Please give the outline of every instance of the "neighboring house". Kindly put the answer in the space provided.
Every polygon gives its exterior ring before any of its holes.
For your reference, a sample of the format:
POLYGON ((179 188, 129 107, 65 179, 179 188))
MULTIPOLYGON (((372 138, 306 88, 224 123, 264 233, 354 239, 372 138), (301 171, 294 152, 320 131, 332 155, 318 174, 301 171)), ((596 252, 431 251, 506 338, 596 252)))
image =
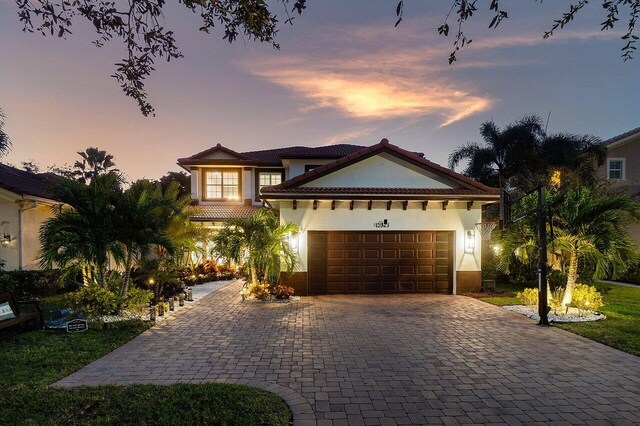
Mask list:
MULTIPOLYGON (((606 179, 610 180, 614 188, 623 189, 638 201, 640 202, 640 127, 634 129, 609 139, 603 142, 607 148, 607 158, 604 164, 600 168, 600 172, 606 179)), ((640 225, 634 224, 629 227, 631 235, 634 239, 640 243, 640 225)))
POLYGON ((38 269, 39 237, 40 226, 47 219, 53 216, 53 208, 59 208, 60 203, 52 199, 48 188, 51 181, 56 176, 48 173, 37 174, 0 164, 0 257, 5 263, 4 270, 27 269, 38 269))
POLYGON ((291 239, 300 254, 301 264, 288 282, 300 294, 412 292, 431 292, 455 294, 479 290, 481 283, 481 241, 477 226, 481 219, 482 205, 499 201, 498 190, 481 184, 425 159, 419 154, 404 150, 383 139, 380 143, 369 147, 342 145, 313 148, 299 147, 239 153, 219 145, 196 155, 178 160, 178 164, 192 172, 192 194, 206 210, 198 219, 211 225, 231 217, 248 215, 263 203, 279 211, 281 221, 294 222, 301 231, 291 239))

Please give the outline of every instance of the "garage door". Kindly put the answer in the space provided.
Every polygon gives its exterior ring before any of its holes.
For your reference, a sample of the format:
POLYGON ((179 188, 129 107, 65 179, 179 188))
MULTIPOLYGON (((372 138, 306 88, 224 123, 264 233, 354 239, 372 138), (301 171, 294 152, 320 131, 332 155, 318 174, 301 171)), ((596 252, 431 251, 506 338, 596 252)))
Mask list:
POLYGON ((445 231, 404 231, 400 232, 358 231, 308 231, 308 281, 310 294, 341 293, 386 293, 411 292, 452 293, 453 283, 453 232, 445 231))

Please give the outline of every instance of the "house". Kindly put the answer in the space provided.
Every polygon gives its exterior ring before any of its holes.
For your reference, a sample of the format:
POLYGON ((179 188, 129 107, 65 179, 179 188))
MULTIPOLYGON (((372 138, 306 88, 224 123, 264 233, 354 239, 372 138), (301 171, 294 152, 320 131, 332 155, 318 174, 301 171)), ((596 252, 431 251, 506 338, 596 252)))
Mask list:
POLYGON ((370 147, 341 145, 313 148, 299 147, 239 153, 219 145, 190 157, 179 159, 178 163, 192 173, 192 194, 205 209, 199 220, 212 225, 223 222, 225 218, 247 215, 264 203, 279 212, 281 221, 295 223, 301 231, 291 239, 300 256, 300 265, 288 282, 300 294, 414 292, 431 292, 457 294, 479 290, 481 283, 481 243, 477 225, 481 222, 482 206, 499 201, 499 192, 428 160, 420 154, 405 150, 384 140, 370 147))
POLYGON ((0 163, 0 258, 4 263, 4 270, 27 269, 38 269, 39 235, 40 226, 47 219, 53 216, 53 208, 59 208, 60 203, 53 199, 48 188, 55 175, 47 173, 37 174, 14 168, 0 163))
MULTIPOLYGON (((640 202, 640 127, 634 129, 611 138, 603 142, 607 149, 607 157, 605 162, 600 168, 601 175, 611 182, 613 188, 623 190, 640 202)), ((640 224, 633 224, 629 226, 629 231, 632 237, 640 244, 640 224)))

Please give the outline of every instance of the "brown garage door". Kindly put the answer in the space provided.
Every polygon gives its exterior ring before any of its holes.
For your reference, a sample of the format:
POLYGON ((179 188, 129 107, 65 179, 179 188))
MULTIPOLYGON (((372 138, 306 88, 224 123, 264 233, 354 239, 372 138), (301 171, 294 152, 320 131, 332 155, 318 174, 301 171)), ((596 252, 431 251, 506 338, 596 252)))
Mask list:
POLYGON ((413 231, 391 232, 367 231, 308 231, 308 281, 310 294, 341 293, 427 292, 452 293, 453 273, 453 232, 445 231, 413 231))

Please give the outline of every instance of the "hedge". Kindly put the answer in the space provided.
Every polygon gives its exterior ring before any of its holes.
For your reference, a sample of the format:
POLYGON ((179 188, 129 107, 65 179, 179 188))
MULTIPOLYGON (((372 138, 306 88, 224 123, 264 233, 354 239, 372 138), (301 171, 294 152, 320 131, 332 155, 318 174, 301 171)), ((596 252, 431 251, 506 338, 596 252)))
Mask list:
POLYGON ((69 280, 63 280, 61 270, 16 270, 14 271, 0 271, 0 293, 9 291, 20 298, 29 297, 43 297, 61 294, 77 289, 77 284, 69 280))

